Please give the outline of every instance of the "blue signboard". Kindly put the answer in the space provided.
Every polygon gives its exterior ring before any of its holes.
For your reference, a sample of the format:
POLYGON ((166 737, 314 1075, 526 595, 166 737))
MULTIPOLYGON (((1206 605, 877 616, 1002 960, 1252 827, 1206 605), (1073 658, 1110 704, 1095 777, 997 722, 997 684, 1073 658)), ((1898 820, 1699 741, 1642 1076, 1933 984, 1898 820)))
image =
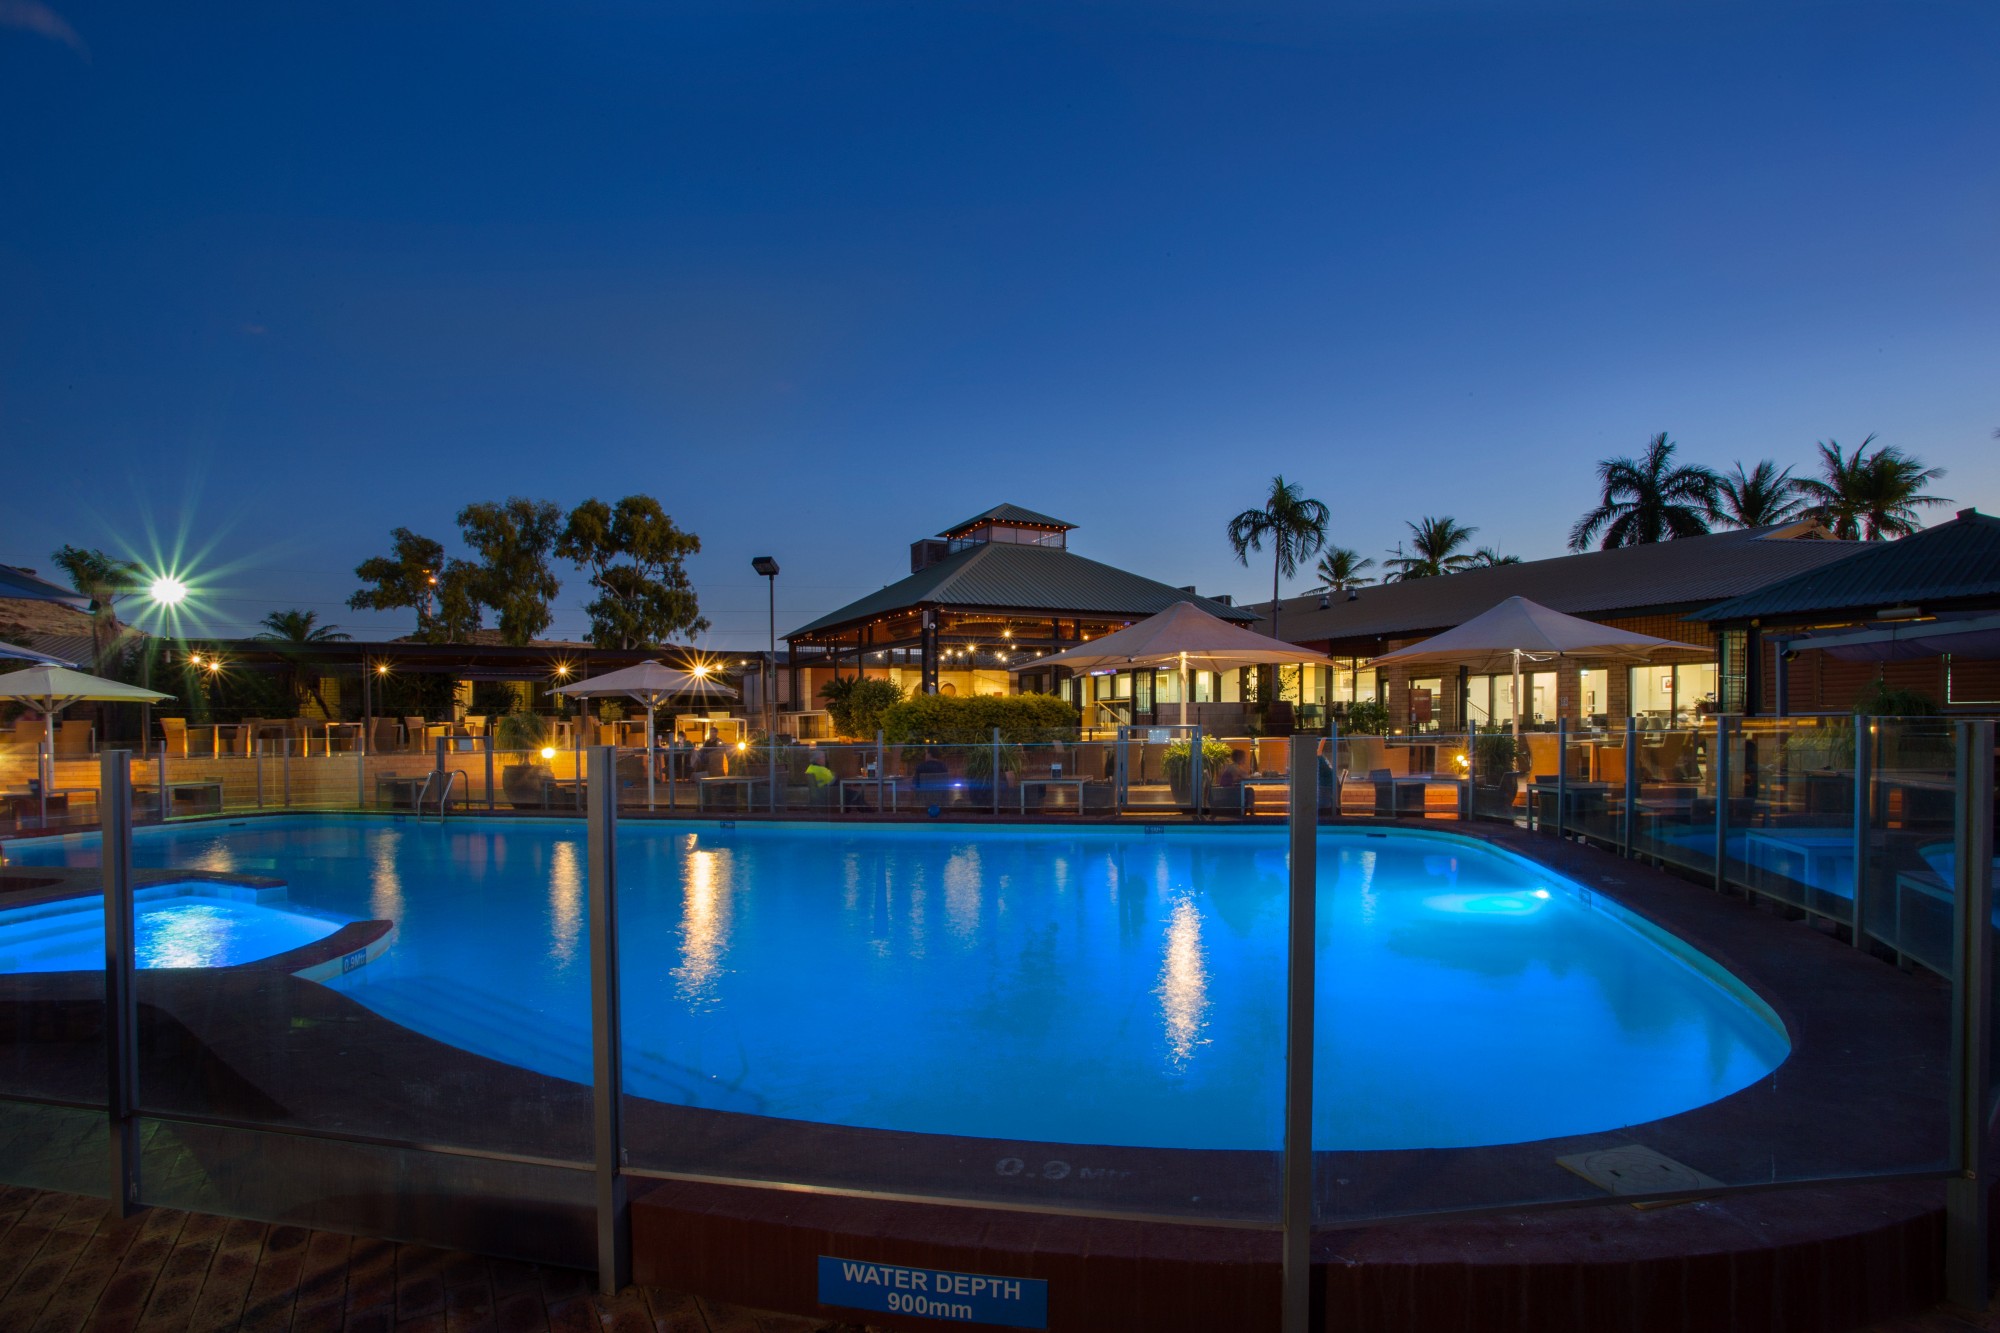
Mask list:
POLYGON ((913 1315, 951 1322, 1034 1329, 1047 1328, 1047 1282, 1042 1280, 964 1273, 926 1267, 911 1267, 821 1256, 818 1260, 818 1298, 821 1303, 866 1311, 913 1315))

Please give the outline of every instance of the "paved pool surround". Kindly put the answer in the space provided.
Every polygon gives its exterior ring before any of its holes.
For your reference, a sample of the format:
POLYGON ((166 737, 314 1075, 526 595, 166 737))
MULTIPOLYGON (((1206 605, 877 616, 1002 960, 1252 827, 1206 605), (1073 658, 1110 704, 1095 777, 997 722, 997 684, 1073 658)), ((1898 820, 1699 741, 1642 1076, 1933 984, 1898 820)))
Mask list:
MULTIPOLYGON (((1637 1142, 1733 1184, 1822 1173, 1885 1173, 1943 1159, 1948 988, 1927 974, 1906 975, 1803 924, 1594 849, 1510 829, 1453 826, 1530 856, 1671 931, 1750 985, 1783 1019, 1794 1048, 1778 1077, 1688 1113, 1619 1131, 1487 1148, 1317 1154, 1323 1214, 1334 1218, 1486 1206, 1487 1215, 1331 1224, 1315 1238, 1315 1272, 1323 1327, 1385 1329, 1850 1328, 1935 1303, 1942 1293, 1941 1188, 1935 1181, 1768 1189, 1650 1211, 1597 1202, 1556 1157, 1637 1142), (1573 1206, 1510 1212, 1523 1199, 1567 1200, 1573 1206)), ((991 1206, 955 1206, 679 1181, 632 1180, 635 1279, 752 1305, 818 1315, 812 1265, 817 1254, 1049 1279, 1052 1330, 1134 1326, 1163 1330, 1270 1326, 1276 1318, 1277 1236, 1257 1229, 1043 1215, 1043 1206, 1148 1215, 1261 1210, 1270 1155, 1092 1147, 1100 1172, 1050 1182, 994 1173, 1004 1157, 1078 1156, 1078 1148, 853 1129, 632 1102, 626 1128, 634 1144, 665 1145, 680 1169, 904 1195, 945 1191, 991 1206)), ((410 1032, 282 969, 149 974, 141 1025, 192 1055, 154 1086, 148 1107, 516 1154, 530 1137, 542 1159, 589 1161, 590 1089, 492 1062, 410 1032)), ((326 1149, 311 1139, 193 1126, 181 1135, 227 1189, 288 1220, 433 1241, 586 1266, 592 1262, 588 1176, 545 1170, 539 1190, 498 1181, 471 1159, 423 1161, 396 1196, 291 1197, 284 1182, 325 1170, 326 1149)), ((102 1066, 89 1030, 98 993, 93 973, 0 977, 0 1039, 31 1030, 67 1038, 36 1043, 36 1091, 86 1100, 102 1066)), ((874 1314, 879 1326, 933 1326, 874 1314)))

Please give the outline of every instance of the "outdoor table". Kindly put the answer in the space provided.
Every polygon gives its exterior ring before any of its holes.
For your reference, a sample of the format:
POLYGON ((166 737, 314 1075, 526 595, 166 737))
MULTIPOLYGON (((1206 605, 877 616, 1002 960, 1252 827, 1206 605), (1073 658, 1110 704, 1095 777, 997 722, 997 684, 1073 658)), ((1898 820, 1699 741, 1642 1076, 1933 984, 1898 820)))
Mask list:
POLYGON ((563 808, 582 808, 585 801, 585 778, 561 779, 550 777, 542 781, 542 803, 545 808, 556 807, 555 797, 559 794, 566 794, 569 799, 563 803, 563 808))
POLYGON ((886 786, 888 794, 888 808, 892 810, 899 808, 898 788, 901 778, 896 775, 875 777, 865 776, 842 778, 838 783, 840 805, 844 811, 847 807, 847 790, 849 786, 864 787, 873 786, 876 790, 875 803, 878 810, 883 808, 882 792, 886 786))
POLYGON ((1020 812, 1025 815, 1027 811, 1027 793, 1030 788, 1073 787, 1076 793, 1076 810, 1082 812, 1085 786, 1092 780, 1081 776, 1052 777, 1023 778, 1018 781, 1020 812))
POLYGON ((710 792, 725 787, 739 789, 742 794, 736 808, 740 810, 752 809, 756 789, 761 786, 768 788, 768 780, 761 777, 739 776, 705 776, 696 779, 698 812, 705 813, 710 792))
POLYGON ((1434 782, 1454 781, 1448 778, 1433 774, 1415 774, 1393 775, 1385 777, 1369 777, 1362 779, 1377 788, 1376 814, 1405 814, 1405 792, 1413 788, 1418 793, 1413 811, 1421 817, 1424 813, 1427 787, 1434 782), (1380 789, 1389 788, 1389 803, 1385 810, 1381 797, 1384 793, 1380 789))
MULTIPOLYGON (((10 819, 18 828, 27 820, 34 819, 36 827, 44 827, 42 822, 44 807, 42 795, 18 791, 0 792, 0 805, 4 805, 10 819)), ((60 812, 66 815, 68 806, 67 793, 51 791, 47 795, 47 809, 50 814, 60 812)))
MULTIPOLYGON (((169 781, 166 785, 170 809, 178 807, 185 795, 198 793, 201 797, 188 803, 210 807, 206 812, 220 814, 224 807, 224 783, 220 780, 191 780, 169 781)), ((143 807, 158 805, 159 787, 134 788, 134 805, 143 807)))
MULTIPOLYGON (((1573 811, 1576 817, 1604 813, 1611 793, 1622 790, 1622 784, 1572 781, 1563 785, 1563 798, 1569 809, 1558 814, 1567 819, 1573 811)), ((1531 828, 1549 823, 1557 799, 1558 787, 1554 781, 1537 781, 1530 784, 1533 799, 1529 807, 1531 828)))
POLYGON ((377 798, 379 804, 385 792, 389 795, 387 803, 390 808, 414 808, 425 786, 431 779, 431 772, 415 776, 391 775, 379 775, 377 781, 377 798))

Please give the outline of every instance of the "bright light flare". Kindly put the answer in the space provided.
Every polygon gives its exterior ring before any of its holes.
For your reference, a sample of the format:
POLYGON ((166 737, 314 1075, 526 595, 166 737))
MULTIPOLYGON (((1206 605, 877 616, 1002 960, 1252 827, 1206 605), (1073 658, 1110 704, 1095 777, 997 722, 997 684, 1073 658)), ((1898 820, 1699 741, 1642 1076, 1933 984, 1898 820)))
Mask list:
POLYGON ((154 603, 162 607, 177 607, 186 600, 188 593, 187 585, 181 580, 170 575, 163 575, 154 579, 149 587, 148 592, 154 603))
POLYGON ((545 760, 552 760, 556 757, 557 753, 555 748, 548 746, 544 746, 540 751, 540 756, 545 760))

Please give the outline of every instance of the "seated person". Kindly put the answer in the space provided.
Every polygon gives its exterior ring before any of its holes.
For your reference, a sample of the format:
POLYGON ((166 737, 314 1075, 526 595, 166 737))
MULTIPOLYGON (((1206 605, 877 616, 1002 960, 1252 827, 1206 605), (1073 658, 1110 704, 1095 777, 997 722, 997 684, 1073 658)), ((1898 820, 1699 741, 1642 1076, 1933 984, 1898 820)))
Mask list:
POLYGON ((805 776, 810 787, 816 791, 823 790, 834 782, 834 774, 825 764, 823 756, 811 756, 805 771, 805 776))
POLYGON ((1213 784, 1219 787, 1236 787, 1242 785, 1246 774, 1243 767, 1244 753, 1241 749, 1233 749, 1227 759, 1217 773, 1213 784))
POLYGON ((1331 740, 1321 739, 1317 746, 1318 792, 1318 808, 1323 812, 1334 810, 1338 805, 1338 781, 1331 757, 1331 740))
POLYGON ((913 786, 919 789, 944 787, 949 773, 947 767, 934 751, 926 751, 912 772, 913 786))

